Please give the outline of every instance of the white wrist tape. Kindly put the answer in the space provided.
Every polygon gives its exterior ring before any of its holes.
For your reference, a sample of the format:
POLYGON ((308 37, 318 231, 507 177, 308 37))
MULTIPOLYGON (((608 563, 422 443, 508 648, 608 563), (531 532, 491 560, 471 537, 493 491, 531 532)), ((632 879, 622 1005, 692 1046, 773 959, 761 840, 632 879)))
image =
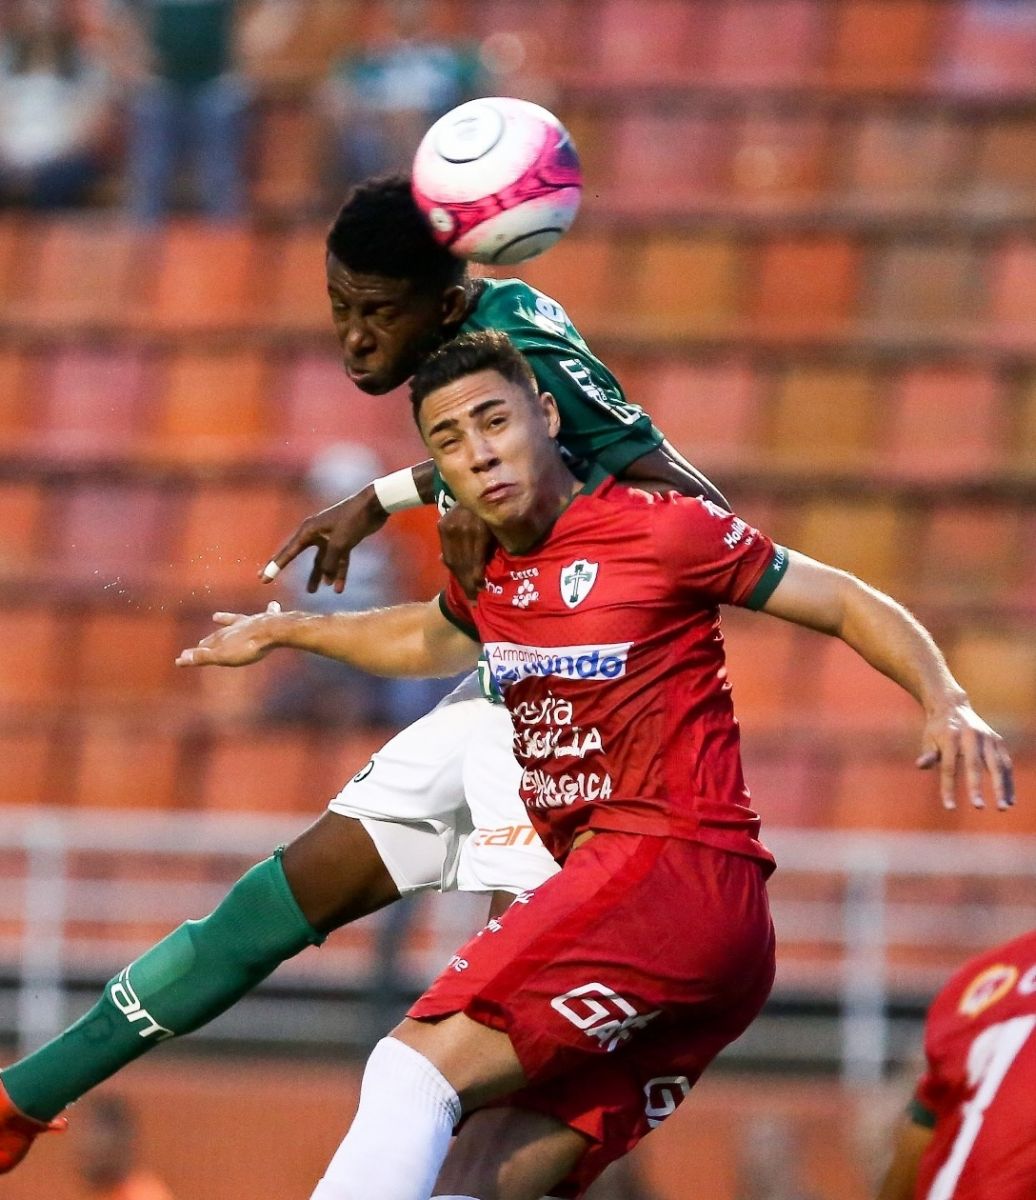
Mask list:
POLYGON ((412 469, 407 468, 374 480, 372 485, 377 499, 387 514, 419 506, 423 504, 414 479, 412 469))

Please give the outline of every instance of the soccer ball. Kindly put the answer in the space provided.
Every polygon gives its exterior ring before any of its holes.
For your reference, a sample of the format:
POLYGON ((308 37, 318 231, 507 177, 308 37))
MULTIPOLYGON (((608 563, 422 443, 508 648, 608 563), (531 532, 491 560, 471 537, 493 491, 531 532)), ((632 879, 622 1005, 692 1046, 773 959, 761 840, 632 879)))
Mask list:
POLYGON ((512 264, 528 260, 552 246, 572 224, 580 202, 582 178, 578 157, 567 130, 553 114, 539 105, 513 98, 485 98, 462 103, 433 124, 420 143, 413 163, 412 184, 415 201, 426 217, 436 239, 460 257, 483 263, 512 264))

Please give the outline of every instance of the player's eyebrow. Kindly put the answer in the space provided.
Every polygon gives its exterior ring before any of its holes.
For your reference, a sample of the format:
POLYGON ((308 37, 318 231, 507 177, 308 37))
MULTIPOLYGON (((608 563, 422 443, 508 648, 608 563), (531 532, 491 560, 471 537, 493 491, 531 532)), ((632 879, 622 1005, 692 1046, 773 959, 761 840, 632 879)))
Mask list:
MULTIPOLYGON (((466 412, 467 416, 478 417, 494 407, 506 404, 505 398, 495 397, 483 401, 475 405, 466 412)), ((434 424, 427 432, 427 437, 432 437, 441 432, 458 427, 460 423, 459 419, 455 417, 446 417, 434 424)))

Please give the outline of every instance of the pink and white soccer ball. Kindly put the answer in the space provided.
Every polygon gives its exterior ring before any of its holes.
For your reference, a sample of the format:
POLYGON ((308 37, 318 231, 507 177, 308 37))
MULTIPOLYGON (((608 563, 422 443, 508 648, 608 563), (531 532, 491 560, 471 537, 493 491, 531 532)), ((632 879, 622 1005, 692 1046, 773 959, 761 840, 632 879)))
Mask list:
POLYGON ((580 203, 582 178, 578 157, 567 130, 553 114, 537 104, 514 98, 484 98, 463 103, 435 122, 419 144, 412 170, 413 193, 437 240, 458 256, 482 263, 512 264, 528 260, 552 246, 572 224, 580 203))

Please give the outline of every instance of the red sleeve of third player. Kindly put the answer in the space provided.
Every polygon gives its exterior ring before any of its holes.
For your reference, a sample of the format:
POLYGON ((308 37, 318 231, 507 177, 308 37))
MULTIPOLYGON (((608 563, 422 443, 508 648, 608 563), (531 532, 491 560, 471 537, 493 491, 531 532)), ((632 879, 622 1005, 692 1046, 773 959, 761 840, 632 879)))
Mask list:
POLYGON ((482 642, 476 626, 473 608, 455 577, 451 573, 447 586, 439 595, 439 607, 445 618, 464 633, 477 642, 482 642))
POLYGON ((680 591, 697 598, 751 608, 761 608, 777 586, 788 565, 787 551, 739 517, 708 501, 687 498, 673 494, 654 498, 654 524, 656 544, 663 568, 675 578, 680 591))

